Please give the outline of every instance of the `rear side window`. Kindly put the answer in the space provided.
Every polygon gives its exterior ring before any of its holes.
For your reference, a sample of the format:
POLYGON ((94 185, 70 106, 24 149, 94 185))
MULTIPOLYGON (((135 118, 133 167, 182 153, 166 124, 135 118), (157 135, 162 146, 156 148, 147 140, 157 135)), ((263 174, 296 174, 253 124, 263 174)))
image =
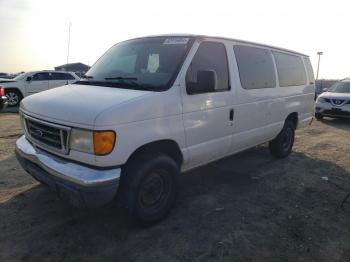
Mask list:
POLYGON ((276 63, 280 86, 282 87, 293 86, 306 85, 306 74, 304 66, 301 57, 293 55, 277 52, 273 52, 276 63))
POLYGON ((204 42, 200 44, 200 45, 195 55, 187 72, 186 77, 186 83, 194 85, 197 83, 197 72, 203 70, 214 70, 217 75, 217 84, 216 91, 224 91, 229 90, 229 78, 227 56, 225 47, 222 43, 210 42, 204 42))
POLYGON ((272 88, 276 87, 276 79, 274 66, 271 53, 270 51, 265 49, 241 45, 237 45, 233 47, 239 71, 240 78, 241 84, 244 89, 251 89, 272 88))
POLYGON ((52 76, 52 80, 71 80, 75 79, 71 74, 63 73, 52 73, 51 76, 52 76))
POLYGON ((309 58, 308 57, 304 57, 304 60, 305 64, 309 79, 310 84, 313 83, 315 83, 315 80, 312 66, 309 58))
POLYGON ((43 81, 50 80, 50 76, 49 73, 37 73, 33 75, 32 80, 35 81, 43 81))

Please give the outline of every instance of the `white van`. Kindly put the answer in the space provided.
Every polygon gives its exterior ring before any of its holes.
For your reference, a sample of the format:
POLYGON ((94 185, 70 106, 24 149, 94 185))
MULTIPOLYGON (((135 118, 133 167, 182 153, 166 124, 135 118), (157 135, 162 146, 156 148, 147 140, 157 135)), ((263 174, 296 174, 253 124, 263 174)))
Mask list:
POLYGON ((8 98, 8 105, 12 107, 18 106, 21 100, 25 97, 29 95, 47 90, 53 88, 72 83, 80 79, 75 73, 71 72, 67 72, 51 71, 47 70, 45 71, 36 71, 23 73, 19 75, 13 79, 0 79, 0 88, 5 88, 5 93, 8 98))
POLYGON ((280 48, 237 40, 204 36, 177 36, 170 35, 134 39, 117 44, 108 50, 94 65, 83 79, 71 85, 32 95, 21 102, 20 111, 25 134, 16 141, 17 156, 24 169, 39 181, 52 187, 60 197, 67 199, 76 205, 95 207, 108 203, 117 198, 125 205, 136 220, 143 223, 153 223, 163 218, 169 211, 175 199, 179 174, 221 158, 269 141, 271 154, 279 159, 288 156, 292 150, 295 129, 306 126, 312 120, 315 90, 313 73, 309 59, 306 55, 280 48))

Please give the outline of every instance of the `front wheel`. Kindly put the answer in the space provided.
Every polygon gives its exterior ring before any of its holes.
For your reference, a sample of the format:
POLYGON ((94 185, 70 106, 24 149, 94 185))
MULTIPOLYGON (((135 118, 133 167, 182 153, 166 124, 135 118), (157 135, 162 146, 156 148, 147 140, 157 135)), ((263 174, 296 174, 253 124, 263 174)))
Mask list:
POLYGON ((22 96, 19 91, 15 90, 14 90, 8 89, 10 90, 5 90, 5 95, 7 96, 8 100, 8 106, 10 107, 14 107, 18 106, 22 98, 22 96))
POLYGON ((323 119, 323 115, 319 113, 315 113, 315 118, 319 121, 321 121, 323 119))
POLYGON ((284 158, 288 156, 291 153, 294 142, 295 131, 295 127, 294 123, 290 121, 286 121, 283 128, 277 137, 269 143, 269 148, 272 155, 278 158, 284 158))
POLYGON ((145 225, 151 225, 163 219, 170 211, 176 199, 177 187, 179 172, 179 167, 173 159, 163 154, 154 154, 150 153, 150 154, 140 156, 126 167, 126 177, 123 190, 124 194, 125 202, 131 216, 135 219, 138 224, 145 225))

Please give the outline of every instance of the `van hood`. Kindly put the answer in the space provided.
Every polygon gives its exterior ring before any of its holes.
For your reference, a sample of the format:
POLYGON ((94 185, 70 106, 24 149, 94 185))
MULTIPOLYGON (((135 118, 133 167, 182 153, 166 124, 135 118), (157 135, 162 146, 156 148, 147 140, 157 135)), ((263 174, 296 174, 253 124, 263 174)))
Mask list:
POLYGON ((350 100, 350 93, 341 93, 329 92, 325 92, 320 95, 320 96, 324 98, 337 99, 350 100))
POLYGON ((49 90, 29 96, 21 101, 21 112, 36 117, 49 121, 66 125, 85 127, 93 127, 95 119, 99 114, 108 109, 153 93, 154 92, 108 87, 72 84, 49 90))

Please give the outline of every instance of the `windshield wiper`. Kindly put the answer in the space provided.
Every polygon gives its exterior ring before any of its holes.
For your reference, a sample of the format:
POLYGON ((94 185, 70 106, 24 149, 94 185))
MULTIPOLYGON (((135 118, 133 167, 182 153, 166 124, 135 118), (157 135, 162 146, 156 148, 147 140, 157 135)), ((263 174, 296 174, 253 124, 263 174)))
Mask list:
POLYGON ((115 77, 111 77, 103 78, 106 80, 137 80, 137 78, 135 77, 126 77, 119 76, 115 77))
POLYGON ((137 81, 137 78, 135 77, 126 77, 119 76, 115 77, 107 77, 103 79, 108 80, 120 80, 117 82, 123 85, 130 85, 134 87, 139 87, 139 83, 135 82, 137 81))
POLYGON ((90 81, 86 80, 80 80, 76 82, 73 84, 90 85, 102 86, 120 88, 131 89, 147 91, 153 91, 155 92, 164 91, 164 89, 160 87, 152 85, 146 84, 142 84, 132 83, 130 84, 118 82, 95 81, 94 80, 90 81))

